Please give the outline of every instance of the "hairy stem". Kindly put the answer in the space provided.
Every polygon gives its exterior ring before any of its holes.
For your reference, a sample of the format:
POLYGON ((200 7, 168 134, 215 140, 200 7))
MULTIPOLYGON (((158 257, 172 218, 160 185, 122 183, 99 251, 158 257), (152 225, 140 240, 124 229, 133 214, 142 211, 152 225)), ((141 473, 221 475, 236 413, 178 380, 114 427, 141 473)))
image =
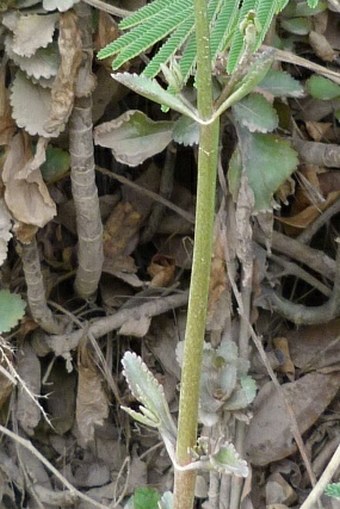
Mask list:
MULTIPOLYGON (((196 219, 194 249, 189 299, 181 382, 177 448, 177 461, 180 466, 190 463, 190 450, 196 443, 201 364, 205 329, 210 273, 215 202, 216 175, 218 155, 219 127, 219 119, 208 125, 201 126, 199 145, 196 219)), ((197 49, 197 73, 196 78, 199 116, 204 119, 208 119, 212 114, 213 108, 209 32, 206 4, 206 0, 196 0, 194 4, 195 14, 197 49)), ((194 499, 195 473, 191 471, 175 471, 174 509, 192 509, 194 499)))
MULTIPOLYGON (((103 259, 102 230, 98 196, 95 180, 95 169, 93 149, 92 122, 92 102, 91 93, 87 91, 88 95, 76 98, 73 112, 70 119, 70 139, 71 173, 72 190, 76 212, 77 230, 79 239, 78 246, 78 267, 75 282, 75 290, 82 298, 87 299, 95 294, 101 274, 103 259)), ((84 80, 90 81, 90 71, 92 63, 92 46, 91 13, 90 7, 80 2, 76 9, 82 34, 84 58, 80 71, 84 80)))

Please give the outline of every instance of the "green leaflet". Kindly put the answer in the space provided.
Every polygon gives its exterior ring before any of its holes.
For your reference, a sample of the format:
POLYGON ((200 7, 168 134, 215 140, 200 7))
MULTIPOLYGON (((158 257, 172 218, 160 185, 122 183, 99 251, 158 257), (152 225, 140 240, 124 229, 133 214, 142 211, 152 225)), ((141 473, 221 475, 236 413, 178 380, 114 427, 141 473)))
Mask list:
POLYGON ((180 47, 184 44, 187 39, 191 34, 193 30, 193 22, 194 18, 192 14, 175 30, 157 53, 152 59, 142 73, 146 76, 152 78, 156 76, 159 72, 162 64, 167 63, 171 56, 175 54, 180 47))
POLYGON ((170 5, 171 0, 154 0, 153 2, 148 4, 120 22, 119 27, 123 30, 131 28, 136 25, 142 22, 156 14, 158 14, 161 10, 170 5))

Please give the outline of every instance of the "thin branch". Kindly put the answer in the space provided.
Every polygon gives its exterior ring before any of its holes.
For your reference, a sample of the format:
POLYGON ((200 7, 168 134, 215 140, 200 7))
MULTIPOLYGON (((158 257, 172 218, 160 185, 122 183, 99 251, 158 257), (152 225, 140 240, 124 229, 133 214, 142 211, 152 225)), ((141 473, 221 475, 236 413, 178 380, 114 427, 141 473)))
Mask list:
POLYGON ((315 63, 304 58, 300 57, 295 54, 291 52, 270 47, 271 46, 262 45, 262 49, 271 48, 275 50, 274 58, 282 62, 291 63, 306 68, 326 77, 339 84, 340 84, 340 76, 338 71, 334 71, 328 68, 315 63))
MULTIPOLYGON (((272 252, 268 257, 285 270, 278 272, 268 279, 276 279, 285 275, 293 275, 309 284, 312 288, 313 287, 325 296, 330 297, 333 291, 315 277, 301 267, 295 263, 290 261, 285 258, 274 255, 272 252)), ((265 250, 258 245, 258 249, 265 250)))
POLYGON ((188 292, 182 292, 162 297, 158 296, 147 301, 141 304, 136 297, 131 298, 133 305, 121 309, 114 315, 97 319, 90 324, 84 322, 83 327, 67 334, 58 336, 57 335, 46 337, 45 340, 49 347, 57 355, 64 355, 71 350, 76 349, 81 339, 87 334, 91 335, 94 338, 98 338, 114 330, 122 327, 127 321, 132 319, 136 320, 148 317, 158 316, 158 315, 174 309, 178 307, 186 305, 188 297, 188 292))
POLYGON ((338 241, 338 245, 336 261, 336 270, 334 283, 332 293, 329 299, 324 305, 309 307, 302 305, 293 303, 287 299, 283 298, 274 291, 270 289, 264 290, 263 297, 259 297, 264 299, 268 302, 271 309, 273 309, 283 316, 297 325, 311 325, 315 324, 326 323, 340 315, 340 241, 338 241))
MULTIPOLYGON (((329 257, 322 251, 315 249, 303 244, 297 240, 289 237, 276 231, 273 231, 272 238, 272 248, 294 259, 333 281, 336 273, 336 264, 335 260, 329 257)), ((266 245, 266 239, 263 233, 256 229, 254 232, 254 239, 262 245, 266 245)))

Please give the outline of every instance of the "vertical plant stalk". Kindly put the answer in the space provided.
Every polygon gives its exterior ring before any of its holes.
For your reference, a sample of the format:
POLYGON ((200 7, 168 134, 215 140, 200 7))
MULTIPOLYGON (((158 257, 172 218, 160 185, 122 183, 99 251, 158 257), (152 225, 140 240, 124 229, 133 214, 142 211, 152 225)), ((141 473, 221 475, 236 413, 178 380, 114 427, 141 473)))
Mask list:
MULTIPOLYGON (((201 126, 200 133, 198 163, 198 175, 195 232, 193 261, 190 288, 181 383, 177 446, 176 455, 178 464, 182 466, 187 464, 191 461, 190 450, 195 444, 197 439, 197 425, 201 367, 207 308, 210 273, 215 203, 216 178, 218 155, 219 131, 219 118, 209 125, 201 126)), ((209 28, 206 5, 206 0, 194 0, 197 48, 197 71, 196 78, 199 116, 204 119, 211 117, 213 110, 211 65, 209 36, 209 28)), ((195 473, 191 471, 181 471, 177 469, 175 473, 174 509, 192 509, 194 499, 195 473)))
POLYGON ((60 334, 62 330, 62 326, 57 321, 47 304, 44 283, 41 271, 41 268, 37 243, 35 238, 28 244, 21 244, 21 256, 27 289, 27 298, 30 310, 33 318, 41 327, 45 332, 52 334, 60 334))
MULTIPOLYGON (((70 130, 71 179, 72 190, 75 206, 78 237, 78 267, 75 280, 75 289, 79 296, 85 299, 89 298, 95 294, 101 274, 103 261, 102 224, 100 215, 98 195, 95 179, 95 168, 92 129, 92 103, 91 90, 87 90, 85 96, 75 98, 74 108, 70 120, 70 130)), ((80 28, 82 32, 83 52, 84 56, 80 71, 81 79, 89 82, 92 78, 91 71, 93 54, 92 43, 91 11, 89 6, 81 2, 76 7, 80 28)))

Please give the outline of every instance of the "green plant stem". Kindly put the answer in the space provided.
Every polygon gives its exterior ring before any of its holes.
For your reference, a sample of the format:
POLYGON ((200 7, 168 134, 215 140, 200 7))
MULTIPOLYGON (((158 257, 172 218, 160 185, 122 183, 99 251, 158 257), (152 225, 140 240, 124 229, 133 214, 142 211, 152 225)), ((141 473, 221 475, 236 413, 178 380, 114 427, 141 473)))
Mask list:
MULTIPOLYGON (((210 273, 215 202, 216 174, 218 155, 219 131, 219 118, 209 125, 201 126, 199 146, 195 238, 186 330, 181 382, 177 448, 176 455, 178 464, 182 466, 187 464, 191 461, 190 450, 196 443, 201 364, 205 329, 210 273)), ((195 13, 197 48, 197 71, 196 78, 199 115, 206 120, 211 117, 213 110, 211 67, 209 37, 209 29, 206 6, 206 0, 195 0, 194 5, 195 13)), ((181 471, 177 469, 175 473, 174 509, 192 509, 194 499, 195 473, 191 471, 181 471)))

